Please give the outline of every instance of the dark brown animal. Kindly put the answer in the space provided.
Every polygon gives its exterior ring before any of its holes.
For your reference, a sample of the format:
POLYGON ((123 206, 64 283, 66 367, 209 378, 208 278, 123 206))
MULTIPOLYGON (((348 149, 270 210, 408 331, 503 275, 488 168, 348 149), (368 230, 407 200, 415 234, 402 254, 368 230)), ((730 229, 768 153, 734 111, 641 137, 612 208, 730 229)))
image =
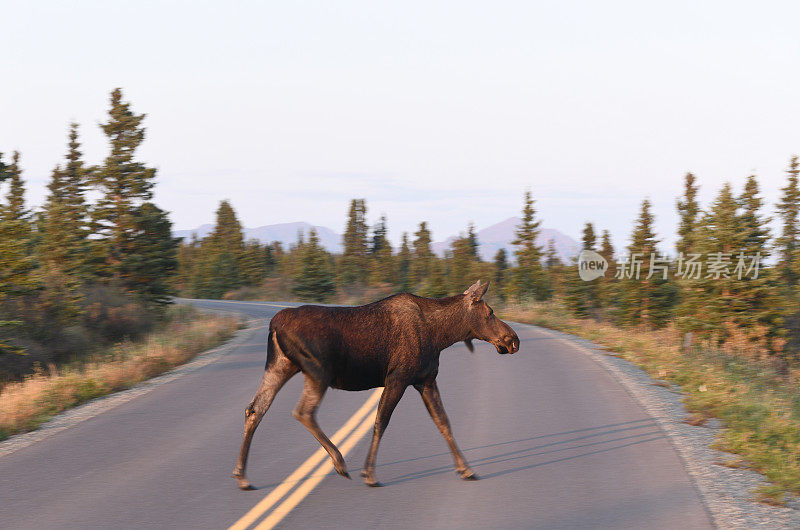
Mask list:
POLYGON ((328 452, 338 473, 349 478, 342 454, 317 425, 315 413, 328 387, 354 391, 384 387, 378 406, 372 441, 362 475, 369 486, 380 486, 375 478, 374 469, 379 442, 394 409, 408 386, 413 385, 420 394, 429 413, 450 447, 457 471, 463 479, 477 479, 454 440, 436 383, 440 351, 457 342, 464 341, 471 350, 473 338, 492 343, 500 354, 515 353, 519 348, 519 338, 509 326, 494 315, 492 309, 482 300, 489 284, 478 281, 461 295, 440 299, 432 299, 401 293, 360 307, 328 307, 309 305, 281 310, 270 321, 266 368, 261 384, 253 400, 245 411, 245 432, 239 456, 233 475, 243 490, 252 488, 244 475, 252 436, 280 388, 300 370, 306 375, 302 397, 292 413, 315 437, 328 452))

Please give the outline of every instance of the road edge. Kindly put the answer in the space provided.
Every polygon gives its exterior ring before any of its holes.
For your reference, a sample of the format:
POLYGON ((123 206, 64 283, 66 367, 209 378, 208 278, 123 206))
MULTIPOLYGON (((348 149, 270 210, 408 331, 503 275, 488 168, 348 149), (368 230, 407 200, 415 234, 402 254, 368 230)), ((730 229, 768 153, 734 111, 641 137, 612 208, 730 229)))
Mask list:
MULTIPOLYGON (((0 458, 4 457, 48 438, 58 433, 148 393, 161 385, 168 383, 218 360, 238 346, 249 340, 258 329, 266 326, 262 319, 243 319, 246 324, 243 328, 235 332, 232 337, 222 344, 198 354, 188 362, 157 376, 137 384, 128 389, 97 398, 58 414, 35 430, 11 436, 0 443, 0 458)), ((195 307, 198 311, 208 313, 225 313, 243 317, 241 312, 199 308, 195 307)))

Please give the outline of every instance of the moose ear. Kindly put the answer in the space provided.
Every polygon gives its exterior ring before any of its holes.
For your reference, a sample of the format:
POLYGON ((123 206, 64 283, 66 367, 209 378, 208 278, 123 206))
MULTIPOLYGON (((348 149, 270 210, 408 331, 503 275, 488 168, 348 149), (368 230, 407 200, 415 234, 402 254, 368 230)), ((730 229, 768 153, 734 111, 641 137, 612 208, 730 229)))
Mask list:
POLYGON ((464 293, 469 298, 471 302, 475 303, 481 300, 485 294, 489 286, 489 282, 483 283, 479 280, 468 288, 464 293))

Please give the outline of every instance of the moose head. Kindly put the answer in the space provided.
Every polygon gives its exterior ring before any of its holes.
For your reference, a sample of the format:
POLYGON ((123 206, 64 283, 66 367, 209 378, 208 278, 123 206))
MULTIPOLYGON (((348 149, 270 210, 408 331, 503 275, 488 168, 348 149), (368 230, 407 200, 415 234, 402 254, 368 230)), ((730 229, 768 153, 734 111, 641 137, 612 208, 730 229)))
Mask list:
POLYGON ((490 282, 482 283, 479 279, 463 293, 466 318, 469 328, 469 337, 464 341, 470 351, 473 351, 472 339, 476 339, 488 342, 495 346, 499 354, 513 354, 519 350, 519 338, 512 328, 495 316, 493 310, 483 299, 490 282))

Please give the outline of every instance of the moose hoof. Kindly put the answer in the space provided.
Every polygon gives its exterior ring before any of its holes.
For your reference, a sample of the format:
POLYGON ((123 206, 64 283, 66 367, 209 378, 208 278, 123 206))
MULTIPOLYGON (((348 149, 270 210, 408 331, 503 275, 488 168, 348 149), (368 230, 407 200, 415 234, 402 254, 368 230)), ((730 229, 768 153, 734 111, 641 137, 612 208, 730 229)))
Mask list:
POLYGON ((251 484, 244 476, 235 474, 231 475, 237 480, 238 487, 242 490, 251 490, 255 489, 251 484))
POLYGON ((382 487, 382 484, 375 479, 373 474, 362 470, 361 475, 365 480, 365 484, 370 487, 382 487))
POLYGON ((337 473, 342 476, 348 479, 352 479, 351 478, 345 466, 334 466, 337 473))
POLYGON ((478 480, 479 476, 472 470, 468 468, 467 470, 460 472, 460 475, 461 479, 471 481, 478 480))
POLYGON ((247 479, 241 478, 242 479, 237 479, 238 486, 241 490, 250 491, 248 490, 253 490, 255 489, 252 485, 247 479))

